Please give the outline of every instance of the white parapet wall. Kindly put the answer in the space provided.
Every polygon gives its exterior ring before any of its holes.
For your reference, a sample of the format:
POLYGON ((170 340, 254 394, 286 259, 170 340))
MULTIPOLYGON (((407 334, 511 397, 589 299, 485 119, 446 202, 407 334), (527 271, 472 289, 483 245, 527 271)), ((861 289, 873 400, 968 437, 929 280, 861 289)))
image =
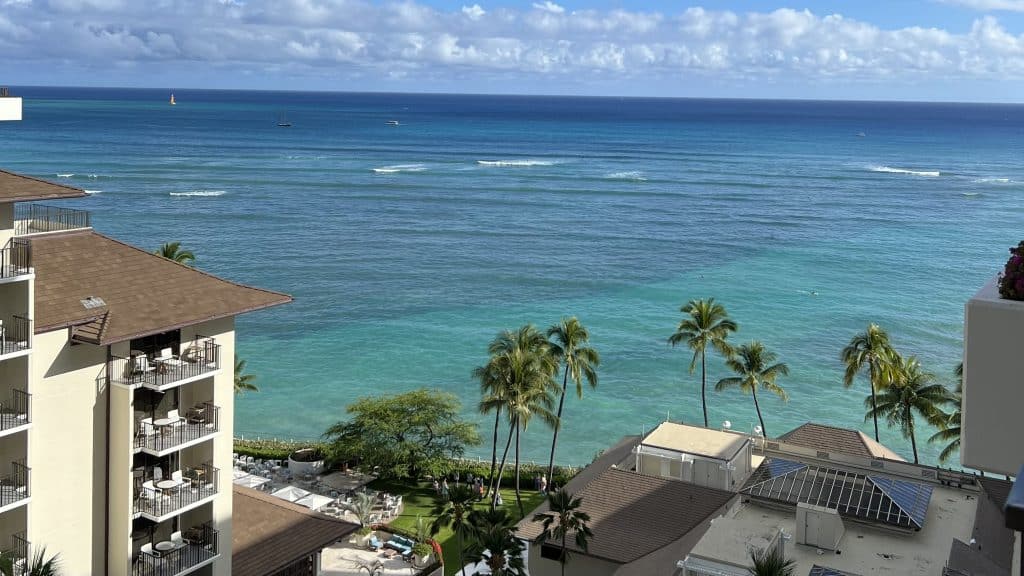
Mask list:
POLYGON ((18 121, 22 120, 22 97, 0 97, 0 121, 18 121))
POLYGON ((1024 302, 1007 300, 999 297, 996 279, 992 279, 968 301, 965 307, 964 336, 964 388, 962 410, 961 462, 964 466, 998 474, 1016 475, 1020 466, 1024 463, 1024 442, 1020 442, 1024 407, 1024 302))

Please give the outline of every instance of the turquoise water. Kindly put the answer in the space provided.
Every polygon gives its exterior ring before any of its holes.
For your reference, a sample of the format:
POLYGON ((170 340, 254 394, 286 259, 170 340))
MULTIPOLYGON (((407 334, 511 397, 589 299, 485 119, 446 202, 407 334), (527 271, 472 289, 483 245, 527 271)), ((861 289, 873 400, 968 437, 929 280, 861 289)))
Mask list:
MULTIPOLYGON (((1024 190, 1024 107, 977 105, 602 99, 183 91, 172 109, 163 91, 25 89, 25 121, 0 125, 7 146, 0 148, 0 167, 69 183, 95 193, 70 204, 93 211, 96 229, 144 247, 178 239, 199 255, 198 266, 227 278, 292 293, 295 303, 239 319, 239 348, 262 389, 237 401, 236 433, 310 439, 344 415, 344 407, 357 397, 431 386, 456 392, 472 419, 478 392, 470 371, 486 360, 485 345, 499 330, 533 322, 545 328, 567 314, 581 317, 602 355, 599 389, 568 402, 558 461, 581 464, 622 435, 640 433, 667 417, 696 423, 700 417, 699 376, 685 373, 690 355, 665 343, 679 319, 678 307, 691 298, 716 296, 742 326, 736 340, 759 338, 788 364, 793 374, 779 381, 792 396, 788 404, 766 396, 762 404, 769 434, 776 435, 808 420, 871 430, 862 418, 866 383, 844 390, 838 353, 853 334, 874 320, 890 330, 896 346, 948 381, 961 352, 963 303, 1005 263, 1006 248, 1020 241, 1024 190), (293 127, 275 126, 284 111, 293 127)), ((750 397, 732 392, 709 394, 711 420, 750 430, 756 419, 750 397)), ((537 423, 523 436, 526 459, 545 460, 550 433, 537 423)), ((909 443, 886 429, 883 442, 909 457, 909 443)), ((727 376, 719 359, 711 360, 709 381, 727 376)), ((922 459, 931 462, 942 447, 921 443, 922 459)))

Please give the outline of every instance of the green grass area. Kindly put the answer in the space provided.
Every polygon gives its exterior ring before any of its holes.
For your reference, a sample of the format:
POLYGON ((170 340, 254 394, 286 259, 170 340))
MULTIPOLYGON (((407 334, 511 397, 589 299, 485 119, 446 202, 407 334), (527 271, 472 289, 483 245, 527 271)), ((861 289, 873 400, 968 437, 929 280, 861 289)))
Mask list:
MULTIPOLYGON (((418 516, 422 516, 428 523, 432 523, 435 517, 433 513, 436 503, 436 496, 431 484, 424 482, 377 480, 368 485, 371 489, 403 496, 403 512, 389 523, 396 528, 410 532, 415 532, 418 516)), ((459 563, 456 543, 453 532, 447 529, 443 529, 434 537, 442 547, 446 575, 454 575, 459 568, 459 563)), ((527 515, 544 500, 544 495, 529 489, 521 490, 524 509, 527 515)), ((518 510, 516 505, 514 489, 505 488, 501 490, 504 507, 518 518, 518 510)), ((481 502, 476 505, 484 508, 486 503, 481 502)), ((522 489, 527 485, 524 481, 522 489)))

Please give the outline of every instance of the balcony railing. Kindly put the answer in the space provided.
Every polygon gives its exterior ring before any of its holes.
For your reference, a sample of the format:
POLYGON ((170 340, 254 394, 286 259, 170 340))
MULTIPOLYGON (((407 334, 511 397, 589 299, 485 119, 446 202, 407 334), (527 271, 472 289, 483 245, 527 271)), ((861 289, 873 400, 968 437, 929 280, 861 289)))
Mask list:
POLYGON ((217 495, 218 489, 218 469, 209 464, 205 464, 196 467, 184 469, 180 480, 170 479, 160 481, 148 480, 136 494, 134 509, 136 513, 143 514, 158 518, 172 513, 209 497, 217 495))
POLYGON ((218 555, 219 532, 208 523, 181 532, 181 542, 172 540, 165 543, 150 541, 144 551, 140 553, 133 566, 133 576, 176 576, 187 573, 193 568, 211 560, 218 555), (169 545, 173 547, 168 550, 162 551, 157 549, 169 545))
POLYGON ((6 320, 0 318, 0 356, 7 354, 11 354, 31 348, 32 326, 32 320, 26 317, 15 315, 6 320))
POLYGON ((5 507, 25 499, 29 497, 29 481, 30 469, 25 465, 24 461, 17 461, 11 463, 11 473, 5 476, 0 477, 0 507, 5 507))
POLYGON ((183 417, 171 415, 160 418, 149 417, 140 421, 135 440, 135 448, 159 452, 210 436, 219 431, 219 407, 207 402, 199 404, 188 410, 183 417))
POLYGON ((11 394, 10 401, 6 402, 0 402, 0 431, 5 431, 22 426, 30 422, 30 410, 31 394, 19 389, 12 389, 11 394))
POLYGON ((0 249, 0 279, 9 278, 25 275, 31 272, 32 261, 31 260, 31 246, 27 241, 16 239, 11 239, 9 246, 0 249))
POLYGON ((86 228, 91 227, 90 213, 82 210, 36 204, 16 204, 14 217, 15 223, 15 235, 20 236, 34 234, 86 228))
POLYGON ((23 531, 12 535, 10 546, 5 552, 11 563, 10 565, 15 576, 28 576, 27 566, 30 550, 30 544, 27 540, 23 531))
POLYGON ((150 388, 160 390, 177 382, 195 378, 219 369, 219 358, 220 346, 211 338, 200 337, 191 342, 179 357, 158 358, 143 354, 134 354, 127 358, 114 355, 108 367, 111 382, 132 385, 140 385, 150 388))

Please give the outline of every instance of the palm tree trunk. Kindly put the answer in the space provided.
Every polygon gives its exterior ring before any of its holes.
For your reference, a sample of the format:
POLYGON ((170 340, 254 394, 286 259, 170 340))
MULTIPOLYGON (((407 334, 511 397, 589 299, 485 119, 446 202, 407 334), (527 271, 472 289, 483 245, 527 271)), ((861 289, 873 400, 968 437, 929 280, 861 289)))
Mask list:
POLYGON ((494 483, 493 495, 490 508, 493 511, 495 507, 497 497, 500 492, 501 480, 506 463, 513 435, 513 423, 510 427, 507 441, 494 483))
POLYGON ((874 424, 875 441, 880 443, 879 436, 879 432, 877 414, 876 394, 874 361, 872 358, 869 362, 869 383, 871 387, 872 409, 872 413, 874 424))
POLYGON ((492 459, 489 476, 487 492, 484 497, 490 494, 495 480, 494 474, 497 461, 496 455, 499 427, 499 419, 501 411, 500 406, 496 410, 492 446, 492 459))
POLYGON ((565 396, 566 396, 568 372, 569 368, 567 363, 564 374, 562 390, 557 413, 557 421, 554 429, 547 477, 549 482, 553 481, 553 463, 555 452, 558 434, 562 421, 561 419, 563 410, 565 396))
POLYGON ((702 350, 701 359, 702 376, 701 393, 704 422, 704 427, 708 428, 708 418, 706 400, 706 354, 702 350))
POLYGON ((465 564, 463 556, 463 548, 461 530, 456 529, 456 534, 458 550, 459 564, 460 562, 458 571, 461 576, 464 576, 465 572, 464 571, 465 564))
POLYGON ((561 552, 559 560, 561 567, 561 576, 565 576, 566 552, 566 534, 563 530, 561 545, 561 552))
POLYGON ((516 442, 515 453, 515 491, 517 504, 520 511, 521 518, 525 518, 525 513, 521 498, 520 487, 520 429, 518 417, 517 417, 515 427, 516 442))
POLYGON ((756 385, 752 389, 752 393, 757 413, 761 427, 761 431, 764 438, 768 438, 767 432, 765 426, 761 413, 756 393, 756 385))
POLYGON ((917 447, 916 446, 915 432, 914 427, 913 418, 909 405, 906 409, 906 417, 908 424, 914 459, 914 463, 917 464, 919 463, 917 447))

